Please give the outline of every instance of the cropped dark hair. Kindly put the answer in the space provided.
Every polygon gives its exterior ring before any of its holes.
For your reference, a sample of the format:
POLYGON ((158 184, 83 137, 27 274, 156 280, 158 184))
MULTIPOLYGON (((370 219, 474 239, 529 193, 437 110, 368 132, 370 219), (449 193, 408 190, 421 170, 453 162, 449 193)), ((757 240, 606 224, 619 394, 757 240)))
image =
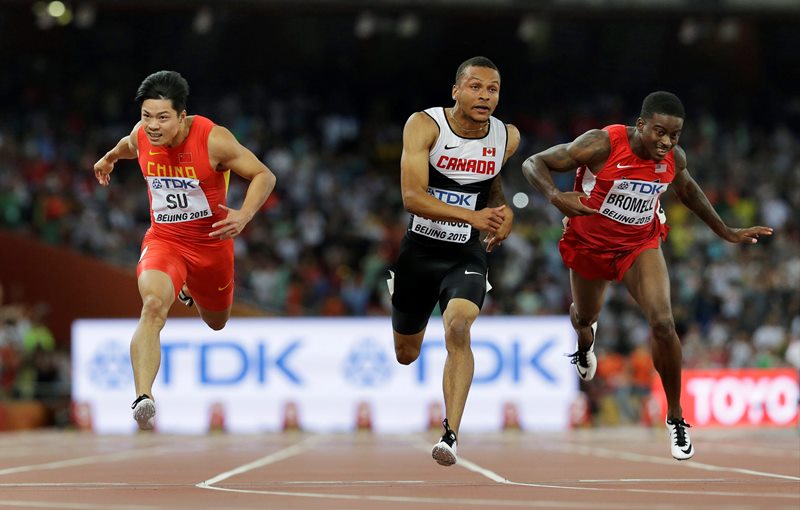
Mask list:
POLYGON ((497 66, 489 59, 485 57, 481 56, 477 56, 469 59, 465 61, 458 67, 455 78, 455 82, 457 85, 464 76, 467 68, 471 66, 482 67, 493 69, 499 72, 497 66))
POLYGON ((187 80, 182 77, 179 72, 163 70, 154 73, 145 78, 138 88, 135 99, 140 107, 146 99, 155 99, 170 100, 174 109, 179 113, 186 109, 186 104, 189 93, 189 86, 187 80))
POLYGON ((665 91, 657 91, 650 94, 644 99, 641 110, 640 118, 647 119, 651 118, 655 114, 662 114, 681 118, 685 120, 685 112, 683 104, 676 95, 665 91))

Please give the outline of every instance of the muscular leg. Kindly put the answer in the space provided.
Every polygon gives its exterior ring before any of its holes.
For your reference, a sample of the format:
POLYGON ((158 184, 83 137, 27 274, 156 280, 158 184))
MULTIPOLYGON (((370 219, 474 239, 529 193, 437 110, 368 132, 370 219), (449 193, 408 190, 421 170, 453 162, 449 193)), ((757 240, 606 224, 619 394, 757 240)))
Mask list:
POLYGON ((202 319, 212 330, 218 331, 223 329, 230 317, 231 307, 221 311, 215 311, 205 310, 196 303, 195 303, 202 319))
POLYGON ((670 299, 670 287, 667 269, 662 250, 658 248, 643 251, 625 275, 623 281, 632 296, 641 308, 651 327, 653 336, 652 351, 654 365, 661 378, 668 404, 668 418, 682 418, 682 411, 680 403, 682 354, 680 341, 675 330, 670 299))
POLYGON ((579 349, 585 351, 589 349, 593 341, 593 335, 591 329, 591 325, 596 322, 602 307, 604 296, 609 284, 607 280, 589 280, 582 277, 575 270, 570 270, 570 279, 573 303, 570 309, 570 317, 573 327, 577 331, 579 349))
POLYGON ((451 429, 457 434, 459 429, 466 401, 473 378, 474 370, 474 359, 470 344, 470 329, 480 310, 476 304, 466 299, 454 298, 449 301, 443 315, 447 356, 444 368, 443 381, 443 389, 447 419, 451 429))
POLYGON ((173 303, 175 294, 170 277, 166 273, 156 270, 146 270, 138 277, 138 285, 143 305, 139 321, 131 342, 130 351, 136 390, 137 395, 146 394, 152 396, 152 386, 160 366, 161 355, 160 342, 160 332, 164 327, 169 309, 173 303))
POLYGON ((398 362, 404 365, 408 365, 415 361, 419 356, 424 336, 425 329, 412 335, 401 334, 394 330, 394 342, 396 357, 398 362))

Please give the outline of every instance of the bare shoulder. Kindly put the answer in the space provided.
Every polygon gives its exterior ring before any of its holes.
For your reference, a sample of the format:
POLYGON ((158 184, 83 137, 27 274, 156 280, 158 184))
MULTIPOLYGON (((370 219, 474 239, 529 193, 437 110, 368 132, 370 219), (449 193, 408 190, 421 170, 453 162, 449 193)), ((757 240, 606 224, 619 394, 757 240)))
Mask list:
POLYGON ((596 168, 605 163, 609 156, 611 151, 611 144, 609 135, 607 131, 599 129, 592 129, 579 136, 567 146, 567 153, 579 164, 588 164, 596 168))
POLYGON ((676 172, 680 171, 687 168, 687 159, 686 154, 684 150, 680 145, 676 145, 673 150, 674 157, 675 163, 675 168, 676 172))
POLYGON ((140 119, 134 126, 129 136, 129 143, 134 149, 138 150, 138 132, 142 126, 142 122, 140 119))
POLYGON ((432 117, 426 113, 420 111, 412 114, 408 119, 405 125, 403 136, 405 145, 424 146, 429 148, 434 144, 439 132, 439 127, 432 117))
POLYGON ((519 146, 521 138, 520 132, 518 128, 512 124, 506 124, 507 132, 508 134, 507 141, 506 160, 515 153, 519 146))
POLYGON ((610 149, 610 138, 607 131, 600 129, 591 129, 576 138, 572 143, 576 148, 589 149, 602 149, 606 148, 610 149))

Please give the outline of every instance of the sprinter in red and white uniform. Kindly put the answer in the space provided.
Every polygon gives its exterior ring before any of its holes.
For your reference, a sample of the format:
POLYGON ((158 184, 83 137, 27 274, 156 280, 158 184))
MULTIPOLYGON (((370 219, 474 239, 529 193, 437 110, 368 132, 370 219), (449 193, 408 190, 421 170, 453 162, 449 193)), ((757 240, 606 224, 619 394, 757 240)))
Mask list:
POLYGON ((559 245, 563 261, 569 267, 573 302, 570 308, 570 317, 578 336, 577 349, 571 358, 581 379, 591 380, 598 365, 593 350, 598 318, 609 282, 622 281, 631 295, 641 308, 652 329, 652 350, 654 364, 661 378, 668 402, 667 425, 673 457, 679 460, 692 458, 694 452, 680 404, 682 354, 671 308, 669 279, 661 244, 667 234, 666 219, 660 207, 660 197, 670 186, 682 202, 722 238, 733 243, 756 243, 759 236, 773 234, 769 227, 730 228, 724 223, 687 170, 686 155, 678 143, 685 117, 684 106, 674 94, 660 91, 646 96, 635 126, 614 125, 584 133, 571 143, 554 146, 527 159, 522 168, 525 178, 565 215, 565 231, 559 245), (562 192, 554 184, 550 173, 577 170, 574 191, 562 192))
POLYGON ((442 379, 446 413, 443 436, 432 450, 432 457, 441 465, 449 466, 457 462, 457 435, 474 371, 474 360, 470 345, 470 329, 482 306, 488 287, 486 252, 501 244, 510 234, 513 214, 506 204, 499 175, 503 165, 519 146, 519 130, 491 116, 499 101, 500 75, 496 66, 486 57, 474 57, 459 65, 451 92, 454 106, 432 108, 412 114, 404 127, 401 165, 401 186, 404 205, 411 217, 389 285, 392 293, 392 318, 396 358, 402 364, 410 364, 418 358, 429 318, 438 302, 444 324, 447 355, 442 379), (485 249, 479 238, 481 230, 487 234, 485 249))
POLYGON ((228 130, 199 115, 187 115, 186 102, 189 91, 188 83, 178 72, 161 71, 148 76, 139 87, 135 99, 140 106, 141 118, 132 131, 93 166, 98 183, 107 187, 116 162, 121 159, 138 159, 150 199, 151 226, 144 238, 137 271, 139 291, 143 302, 139 323, 131 342, 131 354, 137 397, 132 406, 134 417, 141 429, 152 428, 155 411, 152 386, 160 366, 160 332, 165 323, 169 309, 178 296, 187 305, 195 303, 202 319, 214 330, 222 329, 229 318, 232 306, 234 269, 233 240, 245 227, 266 200, 275 185, 275 175, 250 151, 241 145, 228 130), (241 209, 229 208, 225 202, 230 171, 250 181, 241 209))

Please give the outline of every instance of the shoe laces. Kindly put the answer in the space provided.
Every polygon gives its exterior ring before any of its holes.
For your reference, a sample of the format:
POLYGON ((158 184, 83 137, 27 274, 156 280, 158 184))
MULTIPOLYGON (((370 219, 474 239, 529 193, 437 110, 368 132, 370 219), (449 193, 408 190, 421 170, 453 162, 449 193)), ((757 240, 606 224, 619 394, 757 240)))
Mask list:
POLYGON ((149 395, 145 394, 141 394, 143 395, 138 396, 132 404, 130 409, 135 409, 139 402, 146 399, 152 399, 149 395))
POLYGON ((672 426, 675 433, 675 444, 680 447, 683 447, 687 445, 687 435, 685 429, 692 427, 682 418, 678 419, 668 419, 667 423, 672 426))
POLYGON ((589 368, 588 358, 587 357, 588 351, 581 351, 579 348, 575 353, 569 354, 564 355, 570 358, 570 363, 574 365, 578 364, 584 368, 589 368))
POLYGON ((449 426, 448 420, 445 418, 442 424, 445 430, 443 435, 440 440, 443 441, 451 447, 456 443, 457 439, 455 432, 452 431, 449 426))

